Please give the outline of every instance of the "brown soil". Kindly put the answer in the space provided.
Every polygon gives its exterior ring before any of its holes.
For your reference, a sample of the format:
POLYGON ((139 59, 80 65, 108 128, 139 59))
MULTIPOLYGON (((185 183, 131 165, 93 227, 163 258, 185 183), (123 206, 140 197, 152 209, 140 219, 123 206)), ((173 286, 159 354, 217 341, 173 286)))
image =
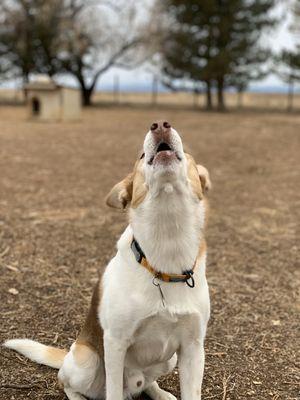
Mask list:
MULTIPOLYGON (((85 111, 81 122, 60 124, 26 122, 24 108, 1 107, 0 112, 0 262, 1 311, 0 340, 17 337, 33 338, 47 344, 68 347, 76 337, 86 312, 98 269, 105 265, 115 251, 115 243, 126 223, 125 215, 106 208, 103 199, 110 188, 131 169, 145 132, 153 120, 163 117, 170 121, 183 135, 188 146, 192 148, 197 161, 208 167, 214 187, 210 195, 211 215, 207 231, 208 247, 208 279, 210 287, 212 311, 206 342, 206 364, 202 399, 274 399, 295 400, 299 394, 299 338, 299 299, 296 294, 299 278, 296 267, 299 260, 299 244, 296 240, 296 230, 300 215, 299 176, 299 150, 300 116, 259 113, 209 114, 190 111, 120 108, 93 109, 85 111)), ((15 353, 1 348, 1 362, 0 399, 26 399, 61 400, 65 398, 57 382, 55 370, 38 365, 15 353)), ((163 386, 178 395, 178 373, 161 381, 163 386)))

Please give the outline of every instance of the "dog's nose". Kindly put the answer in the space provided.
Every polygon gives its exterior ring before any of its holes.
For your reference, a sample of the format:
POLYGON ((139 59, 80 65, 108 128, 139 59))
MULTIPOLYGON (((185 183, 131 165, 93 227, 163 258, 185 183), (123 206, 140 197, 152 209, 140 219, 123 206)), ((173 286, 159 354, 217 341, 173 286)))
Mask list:
POLYGON ((171 127, 171 125, 166 121, 159 121, 152 123, 152 124, 150 128, 151 132, 155 134, 156 135, 161 135, 170 131, 171 127))

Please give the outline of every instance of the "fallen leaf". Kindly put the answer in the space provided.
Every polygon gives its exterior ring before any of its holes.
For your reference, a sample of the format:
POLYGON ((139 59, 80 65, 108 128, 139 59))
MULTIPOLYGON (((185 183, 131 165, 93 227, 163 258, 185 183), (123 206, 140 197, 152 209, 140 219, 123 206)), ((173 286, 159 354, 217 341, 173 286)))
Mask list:
POLYGON ((53 341, 53 344, 56 344, 58 339, 58 335, 59 337, 58 333, 56 333, 53 341))
POLYGON ((7 266, 5 267, 11 271, 16 272, 20 272, 18 268, 14 266, 10 265, 5 265, 7 266))
POLYGON ((0 257, 3 257, 9 252, 10 248, 9 246, 5 248, 4 251, 3 250, 0 254, 0 257))
POLYGON ((277 326, 281 325, 281 321, 279 320, 273 320, 271 321, 273 326, 277 326))
POLYGON ((10 288, 8 291, 9 293, 15 295, 19 294, 19 291, 18 290, 14 288, 10 288))

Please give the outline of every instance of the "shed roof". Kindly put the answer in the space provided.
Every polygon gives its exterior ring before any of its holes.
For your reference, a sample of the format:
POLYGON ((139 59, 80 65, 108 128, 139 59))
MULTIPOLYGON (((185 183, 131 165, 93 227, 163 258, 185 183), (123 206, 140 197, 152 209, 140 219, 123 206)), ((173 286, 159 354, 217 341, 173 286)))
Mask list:
POLYGON ((27 90, 42 90, 51 91, 56 90, 61 88, 62 86, 57 84, 52 80, 50 81, 34 81, 24 85, 24 88, 27 90))
POLYGON ((49 91, 53 91, 63 89, 70 89, 79 90, 74 88, 58 84, 49 76, 45 74, 37 74, 32 81, 23 86, 25 90, 49 91))

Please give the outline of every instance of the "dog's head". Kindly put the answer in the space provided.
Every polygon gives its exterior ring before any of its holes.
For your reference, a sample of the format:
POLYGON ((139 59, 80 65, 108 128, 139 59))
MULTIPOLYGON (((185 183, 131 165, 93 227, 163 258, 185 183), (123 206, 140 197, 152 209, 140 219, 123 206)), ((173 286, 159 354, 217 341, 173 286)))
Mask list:
POLYGON ((142 203, 148 194, 156 196, 161 192, 172 192, 175 190, 183 191, 197 201, 201 201, 205 193, 210 189, 211 185, 208 171, 205 167, 196 164, 192 156, 184 151, 181 138, 175 129, 172 128, 168 122, 154 122, 144 140, 143 152, 140 158, 136 162, 133 171, 120 182, 113 187, 106 199, 106 203, 111 207, 124 209, 128 206, 136 208, 142 203))

